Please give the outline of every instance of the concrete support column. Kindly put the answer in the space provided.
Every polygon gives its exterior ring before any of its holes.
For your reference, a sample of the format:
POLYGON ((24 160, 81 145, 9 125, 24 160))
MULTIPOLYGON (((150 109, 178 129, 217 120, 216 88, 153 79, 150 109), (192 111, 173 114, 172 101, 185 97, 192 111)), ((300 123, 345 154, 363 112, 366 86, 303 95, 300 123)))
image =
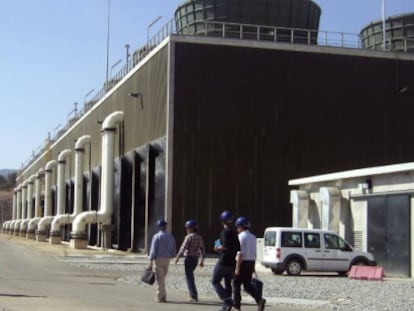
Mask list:
POLYGON ((341 209, 341 197, 340 193, 338 189, 333 187, 320 187, 321 212, 321 222, 323 230, 332 230, 341 235, 341 231, 344 231, 343 225, 341 225, 341 215, 340 217, 341 209))
POLYGON ((290 202, 292 205, 292 226, 294 227, 307 228, 308 226, 309 201, 309 195, 306 191, 298 190, 292 190, 290 193, 290 202))

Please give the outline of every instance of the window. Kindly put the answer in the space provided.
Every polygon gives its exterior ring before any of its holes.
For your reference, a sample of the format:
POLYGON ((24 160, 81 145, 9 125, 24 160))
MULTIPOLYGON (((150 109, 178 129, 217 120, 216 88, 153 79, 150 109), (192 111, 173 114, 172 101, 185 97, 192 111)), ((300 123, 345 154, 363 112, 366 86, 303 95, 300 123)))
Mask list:
POLYGON ((264 237, 264 246, 275 246, 276 242, 276 232, 274 231, 266 231, 264 237))
POLYGON ((340 237, 334 234, 324 234, 325 246, 326 249, 338 249, 342 251, 352 251, 352 249, 346 241, 340 237))
POLYGON ((310 248, 320 248, 320 234, 318 233, 305 233, 305 247, 310 248))
POLYGON ((338 236, 331 234, 324 234, 325 246, 326 249, 339 249, 340 247, 339 248, 338 236))
POLYGON ((301 247, 302 245, 302 236, 300 232, 282 232, 282 243, 281 243, 283 247, 301 247))

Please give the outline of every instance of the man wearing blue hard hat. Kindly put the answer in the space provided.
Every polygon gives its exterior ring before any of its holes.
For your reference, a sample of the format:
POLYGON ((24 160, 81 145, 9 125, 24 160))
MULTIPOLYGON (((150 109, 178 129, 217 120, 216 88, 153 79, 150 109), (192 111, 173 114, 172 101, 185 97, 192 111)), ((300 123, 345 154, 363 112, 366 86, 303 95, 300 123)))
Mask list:
POLYGON ((231 311, 233 303, 232 294, 232 287, 231 283, 233 278, 236 264, 235 257, 240 248, 240 246, 237 234, 232 225, 233 221, 233 214, 229 211, 224 211, 220 216, 220 220, 222 224, 223 228, 220 233, 220 237, 215 243, 214 250, 219 254, 219 259, 214 268, 212 280, 212 284, 218 296, 224 303, 222 310, 225 311, 231 311), (224 278, 224 288, 221 282, 224 278))
POLYGON ((238 237, 240 244, 240 250, 237 254, 236 259, 236 263, 235 274, 233 282, 234 308, 236 310, 241 310, 241 285, 243 285, 245 291, 251 295, 255 300, 257 304, 257 311, 264 311, 266 301, 262 296, 261 289, 260 291, 252 285, 252 276, 255 272, 256 252, 256 236, 250 232, 250 223, 247 217, 242 216, 237 219, 235 223, 238 233, 238 237))
POLYGON ((195 284, 194 271, 198 264, 200 257, 200 267, 204 266, 205 249, 204 242, 202 236, 198 233, 197 226, 197 222, 194 220, 189 220, 184 224, 187 234, 176 256, 175 264, 177 264, 179 260, 180 256, 185 255, 184 265, 186 280, 189 292, 190 297, 188 299, 189 302, 198 302, 198 294, 197 289, 195 284))
POLYGON ((148 268, 152 269, 155 261, 155 269, 157 284, 157 291, 156 302, 166 302, 166 297, 165 280, 168 270, 171 258, 175 257, 176 251, 176 243, 174 237, 170 233, 166 231, 167 227, 167 222, 162 219, 158 220, 156 226, 159 231, 153 236, 151 244, 149 256, 150 258, 150 264, 148 268))

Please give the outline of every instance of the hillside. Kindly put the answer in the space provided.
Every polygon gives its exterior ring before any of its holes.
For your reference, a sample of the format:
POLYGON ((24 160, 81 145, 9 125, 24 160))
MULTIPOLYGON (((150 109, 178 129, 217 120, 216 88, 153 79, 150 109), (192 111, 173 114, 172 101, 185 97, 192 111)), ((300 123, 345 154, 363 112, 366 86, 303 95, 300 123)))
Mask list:
POLYGON ((18 170, 12 169, 0 169, 0 175, 2 175, 6 177, 11 173, 13 173, 17 171, 18 170))

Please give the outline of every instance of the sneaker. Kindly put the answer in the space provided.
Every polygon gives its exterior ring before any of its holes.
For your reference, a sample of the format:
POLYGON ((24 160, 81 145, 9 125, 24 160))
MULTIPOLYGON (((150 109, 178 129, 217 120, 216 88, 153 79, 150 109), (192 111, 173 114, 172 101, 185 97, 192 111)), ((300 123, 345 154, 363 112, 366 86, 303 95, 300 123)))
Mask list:
POLYGON ((231 311, 232 309, 232 305, 224 305, 220 311, 231 311))
POLYGON ((198 299, 196 298, 189 297, 187 300, 187 302, 193 303, 198 302, 198 299))
POLYGON ((263 311, 265 308, 266 300, 262 298, 260 301, 259 301, 257 310, 259 311, 263 311))

